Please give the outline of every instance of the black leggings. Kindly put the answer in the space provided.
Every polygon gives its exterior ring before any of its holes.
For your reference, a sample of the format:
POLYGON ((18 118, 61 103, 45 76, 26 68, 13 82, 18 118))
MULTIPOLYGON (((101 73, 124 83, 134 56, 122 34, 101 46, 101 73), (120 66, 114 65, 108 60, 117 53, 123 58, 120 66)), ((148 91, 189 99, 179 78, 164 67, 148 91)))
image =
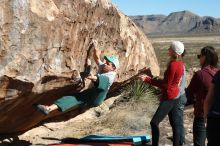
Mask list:
POLYGON ((151 124, 152 134, 152 146, 159 146, 159 137, 160 133, 159 130, 159 126, 160 122, 166 117, 167 114, 169 117, 170 123, 172 127, 173 135, 173 146, 179 146, 179 137, 180 139, 179 132, 179 122, 178 120, 179 118, 177 110, 178 106, 177 105, 179 101, 179 99, 175 99, 171 100, 165 100, 161 101, 160 105, 159 106, 150 123, 151 124))
POLYGON ((219 138, 220 132, 220 117, 218 118, 208 118, 207 121, 207 132, 208 146, 216 146, 220 145, 220 136, 219 138))

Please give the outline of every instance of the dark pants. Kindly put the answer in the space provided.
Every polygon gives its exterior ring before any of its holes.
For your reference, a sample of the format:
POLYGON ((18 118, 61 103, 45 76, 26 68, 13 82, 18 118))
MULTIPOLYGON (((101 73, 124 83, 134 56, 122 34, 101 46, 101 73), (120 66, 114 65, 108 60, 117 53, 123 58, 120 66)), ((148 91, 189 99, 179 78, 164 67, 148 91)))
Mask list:
POLYGON ((85 105, 93 107, 98 106, 104 101, 105 97, 106 96, 98 96, 96 95, 100 95, 97 89, 95 88, 90 88, 78 93, 73 94, 75 95, 68 96, 64 96, 55 101, 54 104, 56 104, 61 112, 64 112, 78 105, 85 106, 85 105))
POLYGON ((182 145, 185 143, 185 136, 184 121, 184 111, 185 105, 187 101, 187 99, 185 95, 186 94, 182 94, 179 98, 178 108, 177 113, 178 111, 179 121, 179 130, 180 134, 179 132, 180 136, 179 134, 180 138, 178 139, 181 141, 179 142, 181 146, 182 145))
POLYGON ((206 134, 205 120, 204 118, 196 117, 194 118, 193 127, 193 138, 194 146, 205 146, 206 134))
POLYGON ((179 99, 175 99, 173 100, 165 100, 161 101, 160 105, 159 106, 150 123, 151 124, 152 134, 152 146, 159 146, 159 136, 160 134, 159 129, 159 125, 160 123, 168 114, 169 118, 172 128, 173 132, 173 145, 175 146, 179 146, 179 131, 178 127, 179 125, 177 109, 177 105, 179 101, 179 99))
POLYGON ((220 133, 220 118, 208 118, 207 121, 207 132, 208 146, 216 146, 220 145, 220 135, 219 137, 220 133))

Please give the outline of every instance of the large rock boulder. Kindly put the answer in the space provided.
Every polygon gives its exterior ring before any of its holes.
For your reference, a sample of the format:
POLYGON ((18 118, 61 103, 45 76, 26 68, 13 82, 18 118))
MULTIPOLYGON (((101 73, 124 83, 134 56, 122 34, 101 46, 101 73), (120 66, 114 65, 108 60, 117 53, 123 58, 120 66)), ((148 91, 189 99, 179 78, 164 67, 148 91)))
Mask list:
MULTIPOLYGON (((76 83, 69 82, 71 71, 75 69, 80 71, 84 71, 84 66, 87 57, 91 57, 91 51, 88 46, 92 39, 98 40, 98 44, 103 54, 115 54, 119 56, 121 66, 118 72, 117 82, 122 82, 128 79, 140 69, 144 67, 151 67, 152 74, 159 75, 159 70, 158 63, 153 49, 151 44, 146 37, 127 16, 123 15, 110 1, 106 0, 13 0, 0 0, 0 89, 0 134, 13 133, 27 130, 43 120, 52 116, 57 115, 57 113, 50 116, 45 116, 35 110, 33 105, 37 103, 49 104, 60 96, 67 95, 73 92, 77 92, 82 88, 76 83)), ((92 59, 93 71, 95 73, 95 64, 92 59)))

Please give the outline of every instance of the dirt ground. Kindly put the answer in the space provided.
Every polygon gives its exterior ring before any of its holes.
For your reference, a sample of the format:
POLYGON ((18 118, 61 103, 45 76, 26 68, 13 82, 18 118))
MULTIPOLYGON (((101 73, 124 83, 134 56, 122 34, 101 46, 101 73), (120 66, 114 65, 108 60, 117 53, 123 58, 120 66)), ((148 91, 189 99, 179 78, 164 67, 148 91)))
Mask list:
MULTIPOLYGON (((150 122, 151 118, 157 107, 158 103, 156 100, 148 101, 139 101, 129 100, 124 97, 119 96, 108 99, 105 103, 98 107, 87 110, 86 112, 74 118, 67 121, 57 122, 53 122, 45 123, 38 127, 34 128, 19 136, 19 140, 15 140, 8 138, 1 141, 0 146, 15 146, 38 145, 46 145, 55 143, 59 143, 61 139, 69 137, 80 138, 91 134, 106 135, 141 135, 150 134, 150 122)), ((172 141, 169 139, 172 135, 171 128, 168 121, 167 117, 160 125, 161 134, 160 139, 160 146, 172 146, 172 141)), ((188 146, 192 145, 192 125, 193 113, 192 107, 185 110, 185 117, 186 139, 187 139, 186 144, 188 146)))

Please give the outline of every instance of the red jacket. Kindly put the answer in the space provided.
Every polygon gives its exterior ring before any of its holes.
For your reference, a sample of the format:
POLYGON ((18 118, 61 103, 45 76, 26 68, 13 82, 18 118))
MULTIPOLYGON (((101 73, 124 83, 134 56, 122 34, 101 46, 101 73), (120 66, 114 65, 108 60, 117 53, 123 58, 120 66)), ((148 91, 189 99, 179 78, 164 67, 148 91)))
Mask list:
POLYGON ((183 74, 184 69, 184 65, 182 61, 171 61, 167 69, 164 73, 164 77, 162 81, 160 81, 150 78, 145 78, 145 82, 148 83, 153 84, 151 85, 156 86, 160 88, 161 88, 162 92, 162 98, 165 99, 174 99, 178 96, 179 92, 179 88, 178 85, 183 74))
POLYGON ((190 83, 186 90, 186 95, 188 104, 189 103, 194 103, 194 115, 197 117, 204 117, 204 111, 203 109, 204 101, 208 92, 208 88, 209 88, 212 82, 212 80, 217 70, 218 69, 212 69, 209 67, 205 67, 195 73, 192 78, 190 83))

